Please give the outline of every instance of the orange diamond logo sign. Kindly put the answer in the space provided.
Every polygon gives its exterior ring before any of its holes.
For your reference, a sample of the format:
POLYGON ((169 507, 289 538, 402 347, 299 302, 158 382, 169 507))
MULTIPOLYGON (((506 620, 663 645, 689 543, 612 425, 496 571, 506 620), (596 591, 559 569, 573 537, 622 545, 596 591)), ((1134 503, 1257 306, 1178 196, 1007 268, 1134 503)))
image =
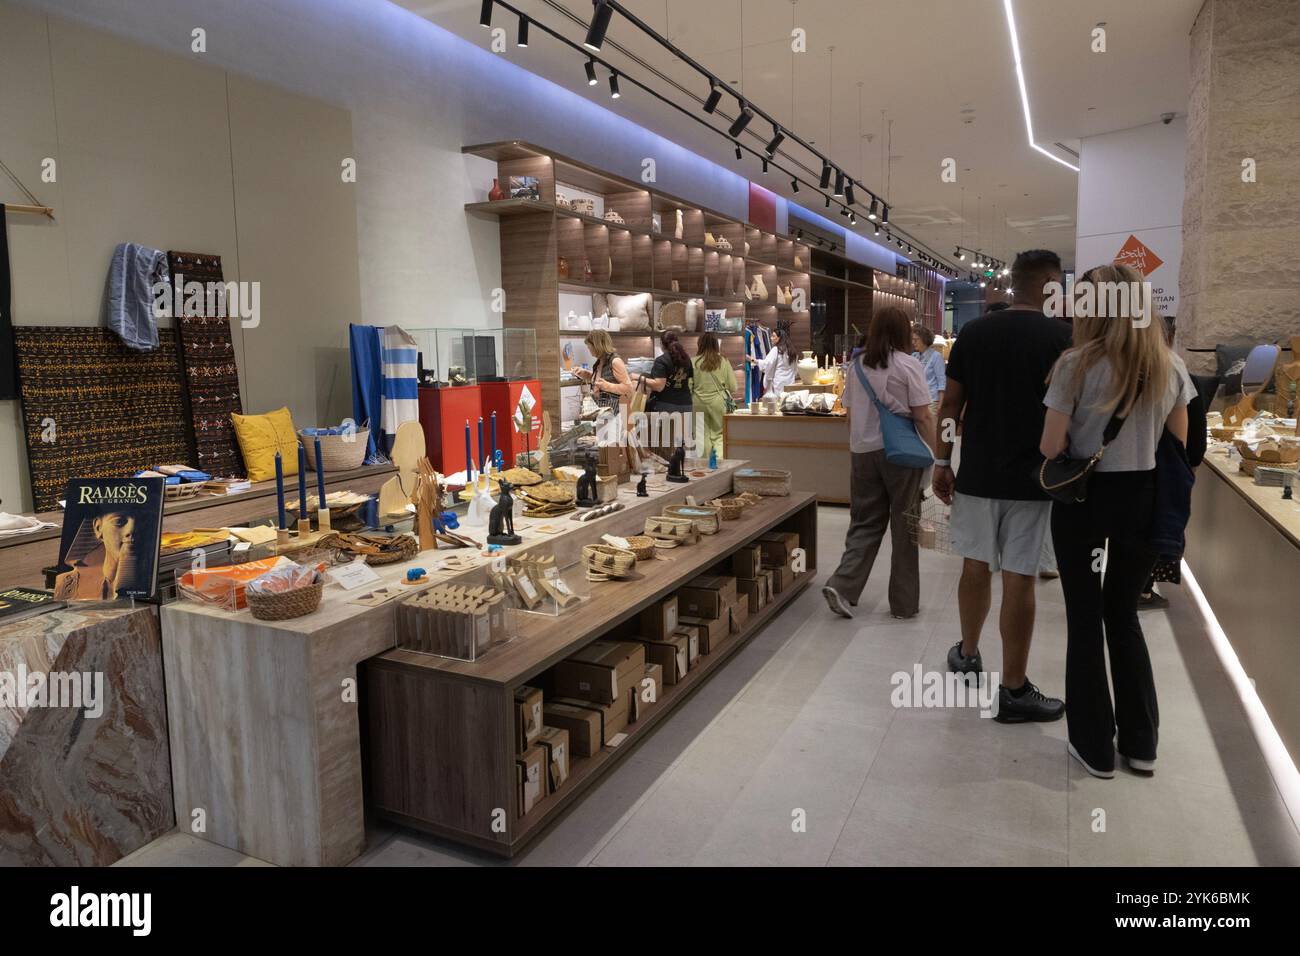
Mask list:
POLYGON ((1119 265, 1128 265, 1138 270, 1147 278, 1163 264, 1163 260, 1152 250, 1131 234, 1114 258, 1114 264, 1119 265))

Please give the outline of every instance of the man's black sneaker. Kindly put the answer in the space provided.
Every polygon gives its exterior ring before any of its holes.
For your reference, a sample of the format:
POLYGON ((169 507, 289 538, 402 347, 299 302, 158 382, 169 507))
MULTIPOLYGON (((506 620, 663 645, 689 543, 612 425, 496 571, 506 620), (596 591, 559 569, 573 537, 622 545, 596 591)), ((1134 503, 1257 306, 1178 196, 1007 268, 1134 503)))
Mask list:
POLYGON ((962 654, 962 644, 959 640, 949 651, 947 655, 947 663, 950 671, 963 674, 978 674, 982 672, 982 660, 978 651, 973 655, 969 656, 962 654))
POLYGON ((1149 610, 1164 609, 1169 607, 1169 600, 1163 595, 1153 589, 1149 594, 1139 596, 1138 605, 1138 610, 1149 610))
POLYGON ((1060 699, 1048 697, 1027 679, 1024 685, 1017 691, 1013 692, 1004 685, 1000 685, 998 711, 994 717, 997 721, 1005 723, 1036 722, 1055 721, 1065 714, 1065 702, 1060 699))

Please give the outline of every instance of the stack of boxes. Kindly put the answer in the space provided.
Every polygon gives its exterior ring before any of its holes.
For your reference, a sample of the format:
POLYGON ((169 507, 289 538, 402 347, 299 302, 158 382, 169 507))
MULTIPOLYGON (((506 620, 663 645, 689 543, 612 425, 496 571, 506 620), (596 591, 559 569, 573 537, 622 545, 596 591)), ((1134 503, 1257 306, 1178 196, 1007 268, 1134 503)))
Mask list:
POLYGON ((516 783, 518 812, 520 816, 527 814, 544 797, 554 792, 567 780, 570 769, 570 754, 569 733, 564 727, 547 725, 542 691, 536 687, 522 686, 515 690, 516 783))
POLYGON ((762 569, 772 572, 772 595, 778 595, 793 584, 794 574, 792 565, 794 552, 800 548, 800 539, 798 533, 786 531, 772 531, 759 536, 756 542, 761 552, 762 569))
POLYGON ((554 696, 544 707, 544 719, 548 725, 567 729, 573 753, 585 757, 595 755, 603 746, 616 747, 623 742, 627 726, 644 716, 647 708, 657 701, 663 684, 663 670, 657 663, 647 663, 644 644, 634 641, 597 640, 555 666, 552 672, 554 696))

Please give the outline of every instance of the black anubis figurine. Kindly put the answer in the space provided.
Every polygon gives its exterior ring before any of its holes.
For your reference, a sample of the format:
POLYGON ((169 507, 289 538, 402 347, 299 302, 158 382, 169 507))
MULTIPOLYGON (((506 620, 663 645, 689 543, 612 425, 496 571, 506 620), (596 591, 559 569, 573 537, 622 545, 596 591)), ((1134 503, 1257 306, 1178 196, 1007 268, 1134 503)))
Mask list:
POLYGON ((649 497, 646 484, 647 482, 648 473, 643 471, 636 487, 636 497, 649 497))
POLYGON ((489 534, 487 540, 489 544, 504 545, 519 545, 522 539, 513 531, 513 500, 511 495, 512 485, 507 481, 502 479, 499 483, 499 498, 489 514, 489 534))
POLYGON ((594 507, 599 503, 597 485, 596 463, 589 455, 584 464, 584 473, 578 480, 576 487, 576 505, 581 508, 587 508, 594 507))
POLYGON ((667 481, 677 483, 686 483, 690 479, 684 474, 685 451, 684 442, 674 450, 669 461, 669 468, 667 476, 667 481))

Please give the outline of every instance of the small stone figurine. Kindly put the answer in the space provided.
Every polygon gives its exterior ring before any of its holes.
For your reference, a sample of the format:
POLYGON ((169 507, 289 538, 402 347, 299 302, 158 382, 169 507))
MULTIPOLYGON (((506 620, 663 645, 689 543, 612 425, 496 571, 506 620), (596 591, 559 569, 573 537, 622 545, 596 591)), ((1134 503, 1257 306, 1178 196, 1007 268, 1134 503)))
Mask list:
POLYGON ((669 470, 667 476, 667 481, 675 483, 687 483, 690 479, 684 474, 685 451, 684 443, 678 446, 674 451, 669 461, 669 470))
POLYGON ((636 496, 642 498, 649 497, 646 484, 647 482, 648 473, 643 471, 636 487, 636 496))
POLYGON ((576 488, 576 505, 580 508, 590 508, 599 504, 597 487, 596 462, 589 456, 584 463, 584 474, 579 478, 576 488))
POLYGON ((522 539, 514 532, 513 521, 513 499, 511 495, 512 485, 502 478, 499 482, 497 502, 490 512, 487 543, 498 545, 519 545, 522 539))

